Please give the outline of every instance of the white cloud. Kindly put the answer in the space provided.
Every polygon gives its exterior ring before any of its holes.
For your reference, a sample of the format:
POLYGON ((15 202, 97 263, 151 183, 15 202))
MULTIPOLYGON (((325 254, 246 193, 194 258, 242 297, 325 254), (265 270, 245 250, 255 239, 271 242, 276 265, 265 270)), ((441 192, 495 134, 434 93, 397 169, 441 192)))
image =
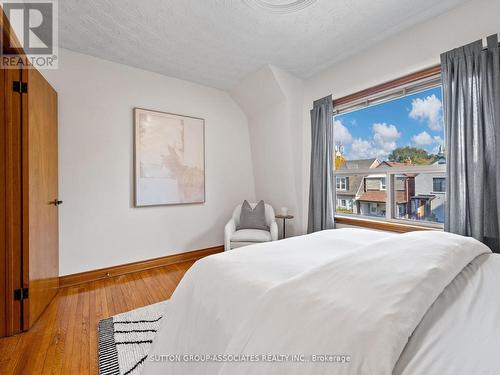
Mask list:
POLYGON ((422 121, 426 121, 429 128, 434 131, 438 131, 442 129, 442 104, 440 100, 433 94, 423 99, 419 98, 412 100, 412 108, 408 116, 413 119, 422 121))
POLYGON ((348 129, 343 125, 341 121, 335 120, 334 123, 334 134, 335 142, 338 143, 342 143, 343 145, 350 144, 352 141, 352 136, 348 129))
POLYGON ((372 129, 374 134, 373 138, 376 145, 378 146, 387 153, 391 152, 398 147, 396 143, 397 139, 401 137, 401 134, 394 125, 383 123, 374 123, 372 129))
POLYGON ((419 134, 412 137, 412 141, 416 144, 420 146, 429 145, 433 143, 434 143, 434 139, 425 131, 424 131, 420 133, 419 134))
POLYGON ((387 152, 374 146, 373 142, 372 142, 359 138, 354 140, 351 147, 350 159, 354 160, 359 159, 377 158, 382 159, 386 158, 388 154, 387 152))
POLYGON ((444 141, 442 137, 438 136, 433 136, 433 137, 428 133, 425 131, 422 132, 412 137, 412 140, 415 145, 423 147, 423 146, 427 146, 434 145, 433 149, 427 148, 425 149, 432 154, 436 154, 440 151, 440 146, 444 146, 444 141))
POLYGON ((396 127, 396 126, 384 123, 376 123, 372 125, 373 136, 373 140, 358 138, 353 140, 350 149, 350 159, 358 159, 377 158, 382 160, 387 158, 387 157, 393 150, 397 148, 397 139, 401 137, 401 134, 396 127))
POLYGON ((362 159, 371 158, 373 155, 373 148, 372 144, 368 141, 359 138, 354 140, 351 146, 351 159, 362 159))

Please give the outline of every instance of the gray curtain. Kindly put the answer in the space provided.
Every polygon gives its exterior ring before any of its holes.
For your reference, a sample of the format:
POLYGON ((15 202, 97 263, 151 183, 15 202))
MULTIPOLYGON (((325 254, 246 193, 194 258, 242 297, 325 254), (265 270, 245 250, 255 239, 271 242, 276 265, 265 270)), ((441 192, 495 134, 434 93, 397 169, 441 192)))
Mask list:
POLYGON ((500 206, 500 58, 497 35, 488 38, 488 48, 483 48, 481 40, 445 53, 441 57, 446 145, 447 149, 448 178, 447 191, 448 197, 445 230, 450 232, 473 237, 489 245, 493 251, 499 252, 500 224, 499 220, 500 206))
POLYGON ((331 95, 322 99, 315 101, 311 113, 311 153, 310 176, 309 208, 308 227, 308 233, 328 229, 334 229, 334 202, 335 196, 333 169, 334 146, 333 131, 333 104, 331 95))

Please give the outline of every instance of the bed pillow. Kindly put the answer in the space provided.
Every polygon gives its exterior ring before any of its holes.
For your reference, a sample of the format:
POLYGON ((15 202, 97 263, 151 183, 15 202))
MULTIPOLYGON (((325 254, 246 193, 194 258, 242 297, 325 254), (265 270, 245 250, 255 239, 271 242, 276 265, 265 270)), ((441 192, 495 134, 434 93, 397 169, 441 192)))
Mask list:
POLYGON ((269 231, 269 227, 267 226, 265 213, 265 204, 262 199, 253 210, 249 203, 245 200, 243 203, 241 208, 240 221, 239 225, 237 229, 239 230, 244 229, 253 229, 264 230, 269 231))

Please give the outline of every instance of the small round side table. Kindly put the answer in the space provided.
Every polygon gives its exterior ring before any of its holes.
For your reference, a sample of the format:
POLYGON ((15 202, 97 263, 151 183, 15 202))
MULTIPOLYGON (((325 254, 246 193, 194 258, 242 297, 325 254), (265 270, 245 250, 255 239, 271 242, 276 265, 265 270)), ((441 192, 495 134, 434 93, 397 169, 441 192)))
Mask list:
POLYGON ((290 220, 294 218, 294 216, 292 215, 280 215, 280 214, 275 216, 276 219, 282 219, 283 221, 283 239, 286 238, 286 220, 290 220))

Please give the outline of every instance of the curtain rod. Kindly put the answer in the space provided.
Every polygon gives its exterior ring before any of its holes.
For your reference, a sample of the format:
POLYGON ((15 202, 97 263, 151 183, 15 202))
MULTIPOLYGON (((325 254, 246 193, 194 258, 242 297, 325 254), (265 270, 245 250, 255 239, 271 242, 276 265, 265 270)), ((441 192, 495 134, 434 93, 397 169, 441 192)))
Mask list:
POLYGON ((496 35, 497 37, 497 42, 499 47, 500 45, 500 33, 496 33, 498 34, 493 34, 487 37, 483 37, 482 40, 482 42, 483 50, 488 49, 488 45, 487 40, 490 36, 496 35))

